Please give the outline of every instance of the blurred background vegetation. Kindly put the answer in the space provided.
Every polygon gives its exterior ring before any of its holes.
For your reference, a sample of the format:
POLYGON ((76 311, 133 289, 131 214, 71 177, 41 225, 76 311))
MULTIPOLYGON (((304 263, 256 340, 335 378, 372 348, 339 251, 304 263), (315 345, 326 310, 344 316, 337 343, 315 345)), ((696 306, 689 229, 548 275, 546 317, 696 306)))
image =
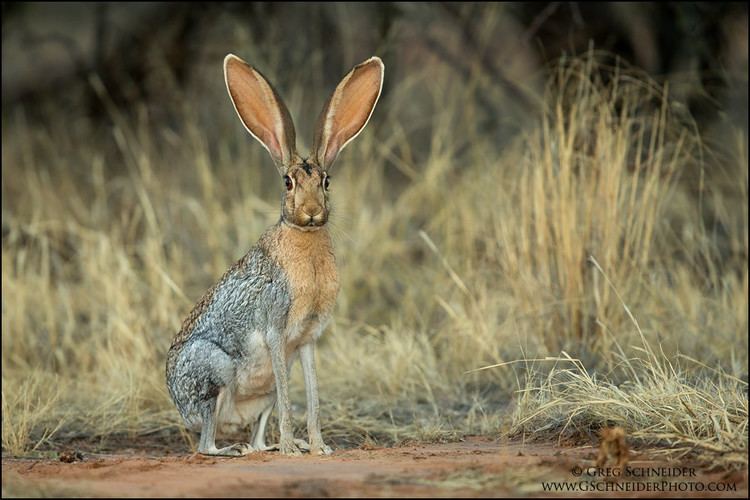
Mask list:
MULTIPOLYGON (((325 99, 349 68, 374 54, 385 60, 384 93, 366 131, 345 152, 334 169, 332 230, 343 275, 336 318, 318 352, 325 434, 338 446, 417 439, 451 439, 467 433, 585 437, 601 425, 622 424, 633 439, 746 464, 747 433, 748 167, 748 20, 746 3, 297 3, 147 3, 2 3, 2 358, 3 452, 16 454, 57 447, 76 438, 104 443, 112 437, 190 445, 165 392, 163 365, 171 337, 194 302, 278 217, 279 181, 265 153, 242 128, 226 95, 221 66, 225 53, 233 52, 260 69, 275 85, 294 116, 301 152, 311 147, 313 123, 325 99)), ((295 368, 297 402, 305 401, 301 378, 295 368)))

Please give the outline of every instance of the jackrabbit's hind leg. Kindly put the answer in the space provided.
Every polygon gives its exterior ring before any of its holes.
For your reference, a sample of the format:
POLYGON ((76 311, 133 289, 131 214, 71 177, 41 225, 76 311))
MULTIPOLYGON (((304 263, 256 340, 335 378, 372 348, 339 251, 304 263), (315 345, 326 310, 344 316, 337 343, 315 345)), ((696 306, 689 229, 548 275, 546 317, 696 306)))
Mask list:
POLYGON ((248 443, 238 443, 219 449, 216 448, 215 439, 218 422, 218 409, 221 405, 224 394, 223 388, 217 397, 204 401, 201 408, 201 414, 203 422, 198 452, 202 454, 216 456, 243 456, 253 451, 253 447, 248 443))
POLYGON ((262 411, 254 425, 251 440, 252 446, 257 450, 266 451, 268 447, 266 445, 265 436, 266 426, 269 418, 275 406, 275 397, 271 396, 270 398, 270 403, 267 408, 262 411))

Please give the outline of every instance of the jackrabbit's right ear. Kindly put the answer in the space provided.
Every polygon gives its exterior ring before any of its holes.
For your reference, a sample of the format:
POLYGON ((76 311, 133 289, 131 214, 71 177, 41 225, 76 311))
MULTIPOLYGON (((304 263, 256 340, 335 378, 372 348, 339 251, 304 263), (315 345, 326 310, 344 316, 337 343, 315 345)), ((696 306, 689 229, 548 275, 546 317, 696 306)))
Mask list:
POLYGON ((235 109, 247 131, 268 150, 282 176, 296 154, 295 130, 288 110, 279 96, 263 75, 237 56, 229 53, 224 60, 224 71, 226 86, 235 109))
POLYGON ((317 123, 313 152, 321 168, 327 170, 333 163, 341 150, 360 133, 367 123, 381 94, 384 72, 384 65, 380 58, 372 57, 355 67, 344 77, 335 90, 324 107, 317 123))

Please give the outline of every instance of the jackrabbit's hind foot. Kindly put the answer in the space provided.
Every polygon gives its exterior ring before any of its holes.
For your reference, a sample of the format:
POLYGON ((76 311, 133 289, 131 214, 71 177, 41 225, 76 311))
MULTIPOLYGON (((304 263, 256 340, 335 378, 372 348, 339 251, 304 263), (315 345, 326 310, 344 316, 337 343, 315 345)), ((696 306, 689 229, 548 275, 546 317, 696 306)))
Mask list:
POLYGON ((257 451, 248 443, 235 443, 235 444, 219 449, 213 448, 206 451, 201 451, 201 453, 205 455, 216 456, 237 457, 244 456, 255 451, 257 451))

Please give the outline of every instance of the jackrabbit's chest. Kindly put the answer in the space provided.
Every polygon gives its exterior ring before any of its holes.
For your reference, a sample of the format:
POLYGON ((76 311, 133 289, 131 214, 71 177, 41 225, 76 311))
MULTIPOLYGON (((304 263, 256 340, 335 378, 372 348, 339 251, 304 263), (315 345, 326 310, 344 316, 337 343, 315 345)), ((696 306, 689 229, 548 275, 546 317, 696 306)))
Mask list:
POLYGON ((282 271, 286 280, 290 297, 290 306, 286 316, 287 328, 307 330, 309 322, 324 321, 329 317, 334 305, 339 288, 339 280, 330 236, 325 229, 307 232, 292 228, 284 224, 280 224, 263 239, 261 245, 266 248, 269 255, 282 271))
POLYGON ((339 288, 338 275, 333 254, 329 255, 318 255, 306 258, 293 259, 291 262, 287 262, 284 268, 288 282, 291 299, 291 305, 287 319, 288 326, 299 325, 311 321, 322 320, 330 315, 336 300, 339 288))

